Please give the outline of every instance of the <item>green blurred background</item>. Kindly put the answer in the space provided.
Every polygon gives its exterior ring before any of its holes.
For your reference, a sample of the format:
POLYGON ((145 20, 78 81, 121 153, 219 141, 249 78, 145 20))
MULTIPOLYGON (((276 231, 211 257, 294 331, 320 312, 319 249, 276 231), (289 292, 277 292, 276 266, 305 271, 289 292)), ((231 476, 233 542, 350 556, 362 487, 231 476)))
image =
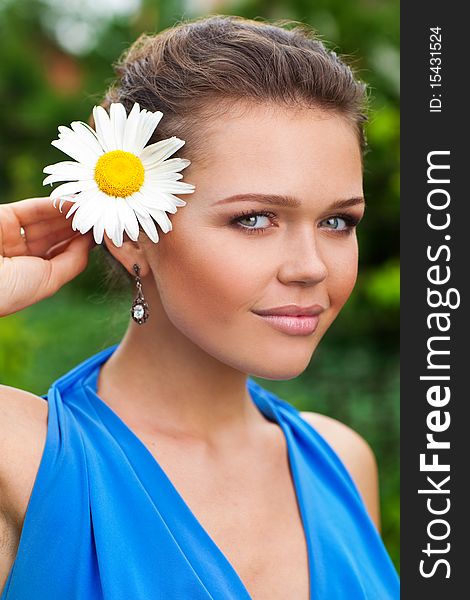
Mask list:
MULTIPOLYGON (((299 408, 327 414, 351 426, 367 440, 375 452, 379 465, 383 540, 399 571, 399 0, 265 0, 227 1, 207 0, 0 0, 0 96, 3 108, 0 112, 0 203, 47 194, 42 186, 42 167, 65 158, 49 142, 56 137, 58 125, 88 119, 91 109, 113 77, 112 63, 141 32, 156 32, 182 19, 213 13, 270 19, 289 18, 312 24, 331 48, 346 57, 370 88, 372 113, 366 132, 370 148, 365 158, 365 193, 368 209, 358 231, 360 250, 360 272, 356 289, 314 355, 308 369, 297 379, 283 382, 257 380, 299 408)), ((105 276, 106 266, 99 250, 93 250, 87 270, 51 298, 0 321, 0 382, 44 395, 52 381, 84 359, 121 339, 127 326, 134 290, 108 286, 105 276)))

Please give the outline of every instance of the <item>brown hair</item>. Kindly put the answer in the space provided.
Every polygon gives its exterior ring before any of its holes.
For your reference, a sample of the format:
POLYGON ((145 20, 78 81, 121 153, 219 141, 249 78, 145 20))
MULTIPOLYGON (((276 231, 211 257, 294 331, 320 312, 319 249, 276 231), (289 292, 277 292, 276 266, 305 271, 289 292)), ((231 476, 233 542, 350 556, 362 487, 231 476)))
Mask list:
MULTIPOLYGON (((344 117, 354 126, 362 152, 366 146, 363 125, 366 120, 367 100, 365 84, 356 79, 350 67, 333 52, 327 49, 314 30, 308 25, 293 20, 280 20, 270 23, 247 19, 237 16, 214 15, 181 22, 155 35, 142 34, 114 65, 117 79, 108 90, 102 105, 107 108, 111 102, 122 102, 129 112, 135 101, 150 111, 160 110, 164 115, 148 144, 173 136, 186 140, 180 155, 198 163, 203 163, 210 147, 204 134, 213 120, 237 104, 243 107, 243 101, 281 105, 294 108, 320 108, 334 111, 344 117)), ((131 281, 132 276, 120 265, 131 281)))

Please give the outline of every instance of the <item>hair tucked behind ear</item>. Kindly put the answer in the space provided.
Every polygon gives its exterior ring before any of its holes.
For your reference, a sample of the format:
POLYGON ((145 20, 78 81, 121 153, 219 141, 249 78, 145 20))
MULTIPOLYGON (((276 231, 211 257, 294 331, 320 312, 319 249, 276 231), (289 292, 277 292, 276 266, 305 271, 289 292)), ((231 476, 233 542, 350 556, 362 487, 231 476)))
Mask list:
MULTIPOLYGON (((162 111, 164 115, 149 144, 174 135, 185 140, 184 155, 194 163, 202 163, 209 158, 204 132, 217 117, 247 101, 272 104, 295 108, 320 108, 333 111, 347 119, 355 130, 362 151, 366 146, 363 125, 367 118, 367 97, 365 84, 356 79, 350 67, 333 52, 328 50, 313 29, 308 25, 290 20, 280 20, 270 23, 233 16, 215 15, 182 22, 155 35, 142 34, 114 65, 118 80, 108 90, 102 105, 108 107, 111 102, 122 102, 129 111, 135 101, 150 111, 162 111)), ((115 269, 131 278, 127 271, 109 255, 115 269)))

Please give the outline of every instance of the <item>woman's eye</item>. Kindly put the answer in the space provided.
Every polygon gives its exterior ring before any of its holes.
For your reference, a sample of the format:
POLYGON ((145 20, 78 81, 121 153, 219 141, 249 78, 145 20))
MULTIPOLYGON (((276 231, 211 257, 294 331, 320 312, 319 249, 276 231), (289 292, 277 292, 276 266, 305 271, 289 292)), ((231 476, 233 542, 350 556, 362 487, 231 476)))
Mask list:
POLYGON ((254 233, 255 234, 262 234, 275 225, 277 221, 277 217, 274 213, 262 211, 252 211, 248 212, 244 212, 234 216, 230 221, 231 225, 248 234, 254 233))
POLYGON ((353 232, 355 226, 359 223, 360 219, 357 217, 349 215, 335 215, 324 220, 323 223, 327 223, 327 229, 329 229, 345 235, 353 232))
POLYGON ((244 227, 252 229, 257 229, 262 228, 269 227, 270 222, 269 218, 265 215, 259 214, 252 214, 252 215, 241 217, 237 221, 244 227))
POLYGON ((348 225, 345 219, 341 217, 336 216, 326 219, 324 222, 330 225, 330 228, 337 230, 338 229, 346 229, 348 225))

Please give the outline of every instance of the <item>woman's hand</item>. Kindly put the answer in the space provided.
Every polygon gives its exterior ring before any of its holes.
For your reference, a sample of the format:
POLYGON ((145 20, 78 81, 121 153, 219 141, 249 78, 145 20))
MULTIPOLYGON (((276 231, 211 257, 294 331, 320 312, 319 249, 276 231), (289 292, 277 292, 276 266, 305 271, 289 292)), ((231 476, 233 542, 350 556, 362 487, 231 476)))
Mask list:
POLYGON ((12 314, 51 296, 85 269, 88 263, 89 252, 96 244, 91 230, 86 234, 76 233, 71 226, 71 219, 66 219, 68 199, 64 204, 62 214, 49 197, 27 199, 7 204, 0 204, 0 317, 12 314), (21 227, 24 231, 24 238, 21 234, 21 227))

